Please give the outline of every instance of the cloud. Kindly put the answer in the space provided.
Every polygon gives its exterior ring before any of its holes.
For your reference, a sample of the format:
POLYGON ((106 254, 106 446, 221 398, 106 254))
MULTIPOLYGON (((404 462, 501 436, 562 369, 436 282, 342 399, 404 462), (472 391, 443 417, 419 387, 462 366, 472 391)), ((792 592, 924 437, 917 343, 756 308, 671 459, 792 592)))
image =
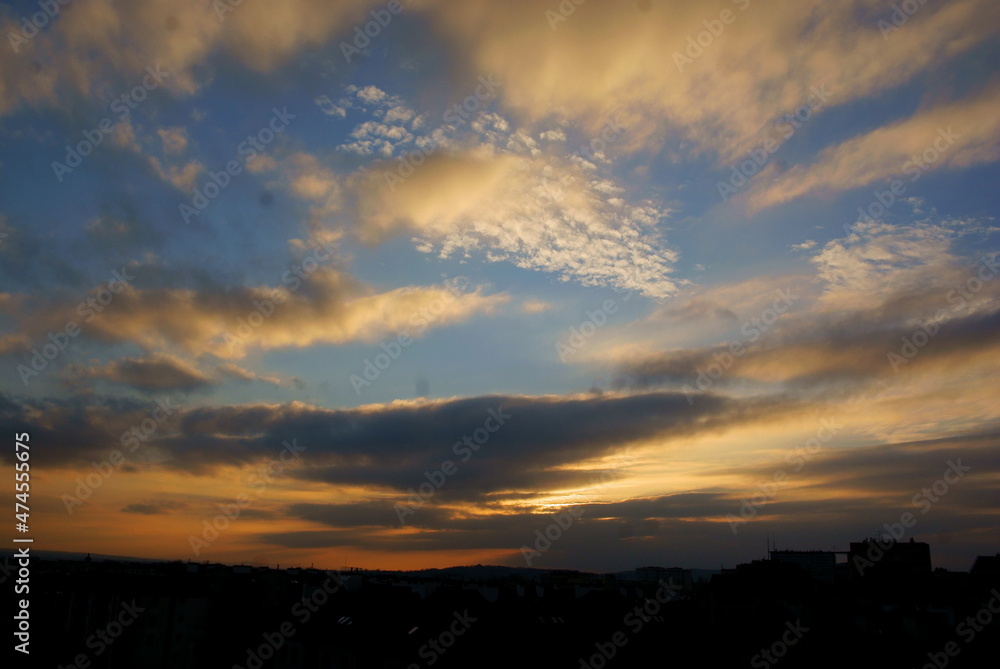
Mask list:
POLYGON ((437 492, 435 504, 483 503, 494 492, 501 499, 511 491, 545 492, 586 487, 595 473, 582 465, 606 458, 632 446, 654 440, 664 444, 677 443, 694 435, 722 431, 748 422, 769 421, 797 408, 797 403, 770 398, 743 402, 709 399, 692 409, 680 394, 654 393, 634 396, 548 397, 491 396, 452 400, 401 402, 352 410, 324 410, 303 405, 223 407, 186 412, 182 432, 167 442, 176 466, 193 471, 210 471, 220 466, 257 461, 272 455, 284 440, 295 438, 304 451, 305 464, 290 475, 303 481, 327 484, 333 491, 348 486, 379 490, 388 514, 394 501, 406 501, 407 490, 426 482, 425 472, 438 470, 449 459, 461 471, 437 492), (484 443, 480 435, 490 416, 510 416, 484 443))
POLYGON ((830 309, 851 308, 864 304, 884 304, 901 295, 922 294, 935 289, 944 291, 958 283, 969 271, 967 265, 976 261, 963 259, 954 253, 954 244, 962 238, 973 234, 982 235, 994 231, 975 221, 950 220, 934 221, 928 219, 910 224, 892 225, 878 221, 853 223, 845 237, 831 240, 812 258, 818 277, 824 284, 823 304, 830 309))
MULTIPOLYGON (((939 478, 948 461, 963 460, 965 465, 975 460, 977 471, 1000 471, 1000 459, 994 447, 1000 435, 995 432, 979 432, 954 436, 900 441, 896 443, 871 443, 862 448, 840 449, 829 446, 813 454, 805 463, 791 450, 776 461, 713 472, 712 476, 738 474, 755 483, 779 470, 786 470, 790 484, 813 497, 830 490, 842 491, 848 496, 862 495, 872 503, 884 503, 891 508, 900 498, 909 499, 928 483, 939 478)), ((973 494, 962 501, 963 505, 988 508, 988 502, 976 500, 973 494)), ((982 484, 991 488, 1000 487, 1000 483, 983 480, 982 484)), ((789 503, 782 513, 789 512, 797 505, 789 503)))
POLYGON ((339 232, 334 231, 335 219, 344 206, 343 177, 321 163, 315 156, 302 152, 298 152, 289 156, 280 163, 273 159, 262 163, 262 157, 255 158, 254 164, 258 170, 278 171, 294 195, 310 203, 309 209, 310 215, 307 224, 313 238, 322 243, 327 243, 339 236, 339 232))
POLYGON ((152 168, 161 179, 169 183, 182 192, 189 193, 194 189, 196 181, 204 171, 204 165, 196 160, 189 161, 182 166, 165 166, 156 156, 152 156, 147 159, 152 168))
POLYGON ((187 146, 187 136, 184 128, 157 129, 155 138, 152 134, 143 135, 141 127, 137 136, 137 126, 128 118, 116 124, 112 136, 112 142, 120 148, 130 152, 141 158, 158 178, 186 194, 193 190, 196 182, 205 170, 204 165, 196 159, 181 161, 180 156, 187 146), (149 155, 155 151, 162 155, 149 155))
POLYGON ((354 140, 336 147, 340 150, 358 155, 370 155, 376 153, 383 156, 390 156, 399 146, 413 141, 413 135, 409 133, 403 125, 390 125, 374 121, 366 121, 350 132, 350 137, 354 140))
POLYGON ((553 305, 550 303, 543 300, 535 299, 528 299, 523 302, 521 306, 521 310, 526 313, 532 314, 545 312, 551 309, 553 305))
MULTIPOLYGON (((409 286, 378 293, 335 268, 320 266, 315 256, 310 261, 295 265, 283 275, 281 283, 273 286, 235 287, 206 282, 196 289, 126 285, 107 307, 80 322, 80 311, 75 304, 52 302, 28 314, 7 306, 20 325, 20 334, 8 336, 8 347, 27 337, 45 336, 48 331, 64 329, 68 320, 75 319, 89 338, 108 343, 129 342, 148 350, 167 350, 175 347, 193 356, 211 354, 230 361, 244 357, 249 349, 303 348, 317 344, 339 344, 354 341, 373 341, 380 337, 404 332, 417 337, 429 329, 461 322, 477 314, 490 314, 510 299, 504 294, 485 295, 481 288, 464 292, 450 284, 424 287, 409 286)), ((142 274, 138 266, 129 270, 142 274)))
POLYGON ((169 513, 173 511, 185 509, 187 505, 181 502, 165 501, 160 502, 136 503, 129 504, 120 510, 124 513, 138 514, 145 515, 160 515, 169 513))
POLYGON ((909 118, 877 129, 825 149, 812 164, 794 166, 752 191, 749 200, 750 209, 757 210, 811 194, 829 194, 877 183, 884 189, 883 181, 900 177, 904 188, 932 170, 962 168, 994 161, 1000 156, 1000 120, 994 112, 1000 104, 1000 86, 995 85, 974 98, 921 110, 909 118))
POLYGON ((162 148, 165 153, 174 155, 182 153, 186 150, 188 138, 186 129, 182 127, 158 128, 157 133, 162 142, 162 148))
POLYGON ((328 96, 324 95, 318 97, 314 100, 315 104, 320 107, 321 111, 326 115, 337 118, 346 118, 346 106, 342 106, 333 102, 328 96))
MULTIPOLYGON (((887 40, 876 25, 886 6, 870 0, 821 5, 794 3, 735 3, 727 8, 735 19, 688 63, 682 60, 707 23, 719 20, 719 11, 694 0, 654 3, 647 12, 598 3, 583 7, 555 27, 531 0, 501 3, 473 0, 456 9, 437 2, 414 0, 407 11, 423 13, 432 29, 456 54, 453 61, 463 63, 471 78, 489 72, 504 81, 503 102, 530 126, 563 117, 596 132, 616 107, 630 131, 625 145, 634 151, 658 147, 678 131, 699 150, 715 151, 726 164, 753 146, 760 130, 806 103, 814 88, 827 85, 835 97, 831 104, 843 104, 896 87, 990 39, 999 8, 989 0, 959 0, 940 7, 925 7, 887 40)), ((252 71, 270 74, 302 52, 322 46, 366 19, 368 11, 382 4, 377 0, 349 0, 331 8, 321 0, 290 0, 279 5, 248 1, 219 17, 213 6, 196 0, 144 2, 141 7, 123 0, 98 0, 62 7, 58 21, 22 46, 21 53, 0 62, 0 114, 25 106, 55 105, 69 93, 88 99, 107 92, 97 83, 112 80, 124 91, 137 84, 150 64, 170 72, 163 86, 174 95, 192 95, 213 79, 224 56, 252 71), (38 66, 20 67, 27 58, 38 66)), ((376 86, 353 87, 353 95, 366 106, 385 105, 392 97, 376 86)), ((343 119, 343 104, 327 105, 328 113, 343 119)), ((3 33, 19 31, 12 16, 1 26, 3 33)), ((559 130, 545 130, 550 141, 558 141, 559 130)))
POLYGON ((365 103, 372 105, 377 105, 387 100, 387 94, 376 86, 371 85, 356 89, 352 88, 352 92, 356 92, 358 99, 365 103))
MULTIPOLYGON (((577 514, 589 523, 595 520, 617 520, 630 525, 656 519, 690 519, 722 516, 732 510, 733 502, 721 493, 685 493, 611 502, 573 505, 577 514)), ((464 541, 474 540, 475 534, 504 535, 524 540, 524 528, 540 523, 547 524, 551 517, 543 512, 516 511, 488 514, 472 514, 431 507, 407 517, 407 526, 421 529, 442 530, 464 536, 464 541)), ((288 513, 295 517, 338 528, 363 527, 399 527, 399 518, 386 501, 347 504, 320 504, 312 503, 296 504, 289 507, 288 513)), ((414 538, 417 544, 432 540, 437 550, 447 547, 457 547, 444 537, 440 543, 435 538, 422 535, 414 538)), ((512 547, 511 539, 507 538, 504 543, 491 544, 487 547, 512 547)))
POLYGON ((495 152, 489 145, 461 153, 433 155, 400 184, 387 185, 385 171, 396 167, 378 166, 356 175, 351 182, 356 217, 364 239, 375 243, 405 230, 416 234, 418 248, 436 251, 441 258, 483 251, 488 261, 506 261, 522 268, 553 273, 563 280, 590 286, 603 285, 635 290, 656 299, 674 294, 679 282, 669 277, 678 255, 655 242, 655 226, 668 212, 649 203, 627 204, 620 198, 623 189, 608 180, 592 177, 573 165, 548 158, 495 152))
POLYGON ((111 248, 120 251, 136 247, 157 248, 163 244, 164 236, 143 220, 131 202, 126 199, 122 202, 111 202, 102 206, 102 212, 87 222, 84 229, 87 235, 99 249, 111 248))
POLYGON ((586 346, 574 354, 574 363, 593 366, 599 369, 616 368, 625 361, 629 363, 658 356, 665 351, 688 352, 703 349, 711 343, 746 337, 740 330, 744 323, 753 328, 753 318, 760 319, 763 312, 773 310, 776 299, 782 308, 786 300, 792 303, 791 309, 798 309, 816 299, 818 291, 813 277, 808 275, 761 275, 729 283, 685 287, 674 299, 667 301, 631 322, 610 323, 603 328, 601 336, 592 338, 586 346))
POLYGON ((568 118, 596 131, 615 107, 628 130, 627 145, 632 150, 656 149, 678 132, 698 150, 715 151, 726 165, 755 145, 758 132, 807 102, 813 88, 824 86, 832 93, 829 105, 843 105, 898 86, 992 38, 999 8, 989 0, 964 0, 940 6, 926 6, 886 40, 876 22, 888 16, 886 5, 874 0, 856 0, 840 3, 730 3, 708 6, 696 0, 652 3, 647 13, 612 3, 586 3, 561 22, 551 22, 543 9, 530 0, 497 3, 486 0, 472 0, 453 7, 431 2, 421 2, 441 37, 454 43, 472 73, 492 73, 504 82, 504 102, 526 122, 543 122, 552 117, 568 118), (713 39, 704 22, 717 22, 722 32, 713 39), (733 17, 727 26, 718 21, 722 9, 729 9, 733 17))
POLYGON ((914 333, 921 330, 920 321, 892 324, 866 322, 858 314, 812 323, 802 321, 783 327, 776 327, 757 343, 738 337, 732 341, 743 346, 734 356, 730 343, 690 350, 669 351, 632 359, 622 366, 618 385, 685 387, 695 396, 706 383, 715 390, 742 385, 749 380, 759 384, 759 391, 774 383, 787 384, 788 389, 817 388, 828 392, 844 381, 851 381, 850 394, 864 393, 867 384, 877 381, 912 382, 915 373, 932 375, 963 370, 975 371, 1000 352, 1000 337, 994 336, 1000 325, 1000 311, 938 322, 926 321, 934 332, 933 343, 909 359, 902 355, 904 340, 912 340, 914 333), (903 378, 896 376, 901 369, 909 374, 903 378), (900 360, 889 356, 893 352, 900 360))
MULTIPOLYGON (((205 3, 198 0, 152 0, 139 6, 126 0, 93 0, 61 6, 58 19, 46 30, 20 46, 18 54, 0 60, 0 113, 8 113, 24 105, 39 106, 52 105, 72 93, 88 99, 107 92, 99 82, 116 81, 124 92, 141 82, 147 66, 157 66, 169 73, 162 85, 177 95, 191 95, 211 80, 218 64, 216 57, 225 54, 254 72, 272 72, 303 50, 321 45, 339 31, 345 31, 363 20, 367 11, 382 3, 377 0, 346 0, 331 6, 322 0, 289 0, 278 5, 262 2, 247 1, 220 16, 215 8, 226 3, 205 3), (24 67, 25 61, 34 63, 34 67, 24 67)), ((3 35, 21 30, 12 17, 0 24, 3 35)))
MULTIPOLYGON (((697 434, 713 433, 746 423, 767 422, 802 407, 799 402, 785 398, 741 400, 707 397, 692 409, 683 394, 662 392, 633 395, 569 396, 484 396, 459 399, 399 401, 350 409, 326 409, 301 403, 190 407, 176 410, 155 440, 155 448, 174 457, 166 464, 189 472, 210 473, 224 466, 241 466, 273 459, 286 440, 302 447, 303 466, 291 474, 298 479, 339 485, 367 485, 392 490, 397 499, 405 496, 407 488, 422 483, 425 471, 438 469, 444 460, 452 459, 462 471, 441 493, 442 499, 480 499, 489 492, 581 487, 594 472, 576 468, 648 441, 676 442, 697 434), (481 434, 500 425, 484 442, 481 434)), ((13 400, 4 396, 0 398, 0 424, 26 431, 36 430, 50 447, 42 457, 47 466, 86 461, 118 441, 116 437, 148 416, 156 405, 99 399, 64 401, 13 400)))
POLYGON ((73 382, 87 379, 97 379, 128 386, 144 392, 179 391, 188 392, 214 384, 212 379, 187 362, 173 356, 161 353, 156 353, 147 358, 133 358, 127 357, 112 361, 102 366, 90 367, 74 366, 68 371, 68 376, 73 382))
MULTIPOLYGON (((39 400, 14 398, 0 393, 0 423, 6 426, 22 423, 33 439, 49 446, 33 454, 33 459, 53 468, 88 468, 94 462, 104 462, 113 450, 118 450, 133 464, 142 462, 159 463, 168 458, 156 448, 157 442, 174 429, 174 423, 180 418, 180 409, 168 399, 156 401, 94 395, 80 395, 67 399, 56 398, 39 400), (134 451, 130 447, 136 438, 128 439, 133 430, 155 415, 159 418, 156 430, 140 441, 134 451)), ((124 466, 132 470, 132 464, 124 466)))
POLYGON ((846 237, 829 241, 812 256, 816 278, 773 278, 771 284, 789 286, 793 309, 772 319, 765 319, 758 300, 773 298, 773 290, 762 290, 752 303, 746 296, 750 283, 715 287, 681 307, 655 311, 644 324, 626 326, 629 332, 677 321, 685 322, 732 313, 730 337, 712 344, 691 341, 654 350, 655 340, 638 349, 621 348, 619 386, 703 387, 728 388, 756 382, 758 390, 776 384, 829 391, 845 380, 853 382, 851 393, 862 393, 873 383, 900 384, 903 393, 920 378, 944 378, 981 367, 998 352, 1000 280, 995 279, 1000 271, 995 254, 967 257, 957 252, 957 242, 971 236, 987 236, 994 231, 974 221, 926 221, 908 225, 890 225, 879 222, 856 223, 846 237), (918 331, 919 352, 905 347, 918 331))
POLYGON ((325 529, 260 534, 258 539, 276 545, 300 548, 350 546, 377 551, 431 551, 493 549, 508 554, 510 563, 524 560, 519 547, 532 544, 535 529, 542 531, 554 520, 552 514, 572 507, 575 520, 544 557, 552 562, 605 552, 604 560, 618 556, 636 562, 638 555, 676 551, 681 536, 686 560, 717 559, 719 532, 729 536, 729 521, 738 515, 744 501, 761 492, 761 481, 771 482, 777 469, 786 473, 780 485, 774 486, 749 523, 727 543, 730 558, 742 549, 751 554, 751 544, 759 539, 752 522, 764 521, 770 529, 780 525, 786 543, 809 545, 819 541, 843 543, 864 535, 865 528, 897 520, 902 506, 911 508, 920 520, 918 531, 924 538, 942 531, 968 530, 988 533, 993 526, 990 501, 999 489, 993 473, 1000 467, 995 446, 997 432, 891 444, 873 444, 863 448, 839 448, 834 443, 811 456, 802 467, 779 452, 777 461, 708 470, 705 476, 728 481, 724 486, 681 492, 576 503, 571 497, 551 505, 491 505, 488 501, 476 507, 436 505, 437 497, 406 518, 406 528, 401 528, 387 497, 352 503, 292 503, 285 509, 288 516, 320 525, 325 529), (921 515, 913 497, 941 477, 953 461, 972 468, 947 491, 947 503, 935 506, 933 516, 921 515), (706 546, 704 556, 689 546, 706 546))
POLYGON ((217 366, 217 370, 224 376, 239 380, 248 382, 259 381, 280 387, 286 384, 277 376, 273 375, 264 376, 243 368, 231 362, 226 362, 217 366))
MULTIPOLYGON (((416 124, 414 113, 401 99, 373 86, 349 86, 344 90, 378 119, 360 122, 339 149, 353 154, 390 156, 403 145, 414 147, 393 161, 376 160, 350 175, 340 175, 326 161, 305 152, 294 153, 273 165, 292 193, 310 204, 309 226, 312 237, 349 230, 367 244, 380 244, 399 234, 411 233, 416 249, 445 258, 482 252, 490 262, 509 262, 526 269, 554 273, 563 281, 631 289, 655 298, 670 296, 683 281, 670 278, 678 255, 658 240, 657 226, 671 211, 646 200, 630 202, 628 190, 603 172, 611 162, 603 152, 577 155, 545 154, 525 129, 514 127, 498 115, 483 108, 467 120, 445 114, 439 126, 416 124)), ((603 130, 613 144, 622 129, 612 123, 603 130)))

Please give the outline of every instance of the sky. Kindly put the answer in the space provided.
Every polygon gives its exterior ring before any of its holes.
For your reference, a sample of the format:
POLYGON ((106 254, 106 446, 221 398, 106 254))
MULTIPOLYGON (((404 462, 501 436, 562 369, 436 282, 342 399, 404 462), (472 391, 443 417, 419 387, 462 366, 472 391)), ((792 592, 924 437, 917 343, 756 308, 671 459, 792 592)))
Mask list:
POLYGON ((964 570, 1000 545, 999 279, 1000 7, 994 0, 804 2, 789 0, 462 1, 73 0, 0 4, 0 416, 2 480, 14 481, 16 434, 30 435, 30 533, 39 549, 202 561, 405 569, 481 564, 615 571, 650 565, 715 568, 762 557, 768 547, 830 550, 879 534, 930 542, 934 566, 964 570))

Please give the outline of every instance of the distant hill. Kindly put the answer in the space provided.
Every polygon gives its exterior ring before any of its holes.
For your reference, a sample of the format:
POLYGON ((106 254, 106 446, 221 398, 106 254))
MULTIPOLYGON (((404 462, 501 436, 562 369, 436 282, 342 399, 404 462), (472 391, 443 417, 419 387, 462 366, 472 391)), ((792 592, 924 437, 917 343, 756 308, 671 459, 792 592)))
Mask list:
MULTIPOLYGON (((516 576, 527 579, 535 579, 547 574, 558 573, 590 575, 597 575, 599 573, 568 569, 549 569, 495 565, 470 565, 416 570, 363 570, 366 571, 400 576, 449 578, 463 580, 488 580, 508 578, 516 576)), ((31 557, 49 560, 65 560, 78 561, 83 560, 89 555, 92 560, 98 562, 128 562, 150 564, 178 562, 183 560, 155 559, 110 555, 95 553, 52 551, 32 549, 31 557)), ((709 579, 712 575, 720 573, 720 570, 690 569, 695 582, 709 579)), ((628 570, 611 574, 621 580, 636 580, 636 570, 628 570)), ((0 556, 9 556, 14 554, 15 550, 1 549, 0 556)), ((274 568, 269 565, 253 565, 261 567, 274 568)), ((285 565, 289 567, 301 567, 301 565, 285 565)))

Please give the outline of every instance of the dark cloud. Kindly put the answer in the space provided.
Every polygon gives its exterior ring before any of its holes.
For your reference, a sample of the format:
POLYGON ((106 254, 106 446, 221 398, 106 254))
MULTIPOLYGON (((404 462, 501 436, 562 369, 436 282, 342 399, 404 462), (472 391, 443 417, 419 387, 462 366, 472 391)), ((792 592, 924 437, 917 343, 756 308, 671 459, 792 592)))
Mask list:
POLYGON ((157 444, 174 452, 174 465, 194 470, 275 457, 283 441, 294 439, 303 447, 306 466, 292 471, 292 476, 326 483, 383 486, 401 492, 418 486, 450 459, 458 470, 439 493, 446 499, 473 499, 504 489, 527 491, 578 485, 588 480, 588 473, 565 470, 566 466, 614 454, 632 443, 654 437, 670 440, 775 417, 800 405, 787 397, 737 401, 711 396, 692 406, 682 394, 664 392, 623 396, 551 397, 489 396, 436 402, 391 405, 375 409, 329 410, 300 405, 205 408, 185 412, 179 433, 157 444))
POLYGON ((101 213, 86 224, 85 231, 93 247, 92 251, 105 256, 110 264, 117 262, 122 253, 137 248, 158 251, 162 249, 165 239, 164 234, 157 230, 153 223, 157 220, 154 216, 146 217, 141 215, 137 204, 127 197, 119 195, 111 198, 101 204, 101 213), (107 250, 113 251, 117 257, 111 257, 107 250))
MULTIPOLYGON (((298 504, 288 507, 288 513, 293 516, 337 528, 356 527, 399 527, 403 525, 429 530, 447 530, 453 532, 483 532, 489 530, 506 528, 517 530, 549 518, 550 514, 534 512, 509 513, 495 507, 488 513, 470 514, 466 511, 433 506, 433 499, 426 506, 414 508, 414 513, 405 515, 402 523, 394 508, 394 501, 405 504, 407 500, 398 499, 349 504, 298 504)), ((685 493, 607 503, 574 505, 578 512, 587 519, 618 520, 637 523, 652 519, 677 518, 703 518, 719 516, 731 511, 734 502, 722 493, 685 493)))
POLYGON ((739 321, 737 314, 730 309, 720 305, 711 299, 699 295, 680 306, 674 306, 662 309, 655 314, 656 318, 672 323, 683 323, 715 320, 727 323, 731 325, 737 325, 739 321))
POLYGON ((68 374, 68 379, 72 382, 88 379, 98 379, 131 387, 142 392, 153 392, 174 391, 189 392, 213 385, 214 380, 186 362, 170 356, 161 354, 145 358, 134 358, 126 357, 111 362, 104 366, 87 368, 73 365, 68 374))
MULTIPOLYGON (((682 553, 687 561, 712 552, 689 542, 694 536, 714 547, 729 546, 727 557, 742 552, 747 560, 758 555, 765 527, 781 538, 784 547, 828 549, 882 531, 908 511, 919 519, 909 536, 945 538, 956 544, 948 548, 950 559, 972 550, 977 534, 995 532, 993 513, 1000 486, 995 477, 1000 467, 999 432, 897 443, 821 450, 806 460, 798 472, 787 461, 757 467, 714 471, 713 475, 741 475, 751 482, 747 486, 584 504, 572 506, 577 517, 541 563, 556 567, 560 558, 577 562, 583 554, 603 565, 626 554, 635 559, 653 549, 662 551, 660 557, 649 562, 663 563, 663 555, 682 553), (927 509, 926 501, 913 499, 942 479, 950 463, 972 467, 927 509), (734 532, 730 521, 740 517, 742 504, 765 489, 753 484, 771 482, 778 468, 788 475, 767 497, 759 497, 753 517, 734 532), (959 541, 954 533, 969 533, 959 541)), ((490 495, 472 511, 463 506, 450 506, 443 493, 450 483, 404 518, 407 531, 385 532, 402 526, 392 504, 408 502, 403 498, 388 498, 352 504, 296 504, 287 508, 288 515, 337 529, 262 535, 261 540, 288 547, 328 547, 348 545, 371 550, 423 551, 488 549, 519 553, 521 545, 533 545, 536 530, 543 530, 554 521, 550 511, 540 509, 511 511, 491 500, 531 500, 526 493, 490 495)))
POLYGON ((180 502, 166 501, 161 502, 131 503, 120 510, 124 513, 129 513, 145 515, 159 515, 186 508, 186 504, 180 502))
MULTIPOLYGON (((665 564, 690 567, 716 567, 721 554, 730 563, 763 557, 769 538, 780 542, 779 548, 816 549, 846 549, 848 543, 885 530, 885 525, 898 522, 902 513, 910 511, 919 519, 904 538, 948 543, 935 557, 935 565, 966 559, 981 548, 981 537, 996 533, 992 509, 971 510, 960 501, 957 488, 923 516, 909 499, 876 503, 862 497, 851 498, 838 495, 807 501, 771 501, 761 506, 756 516, 733 532, 728 518, 739 517, 740 498, 721 493, 693 493, 574 506, 575 520, 560 532, 549 531, 557 540, 532 560, 532 566, 595 569, 631 569, 644 564, 665 564)), ((289 548, 320 548, 349 547, 377 551, 444 551, 488 549, 508 554, 497 563, 525 565, 522 547, 537 548, 538 536, 555 523, 554 515, 545 512, 447 516, 434 509, 423 508, 407 519, 407 530, 387 531, 393 521, 390 510, 369 509, 386 527, 371 527, 372 521, 321 530, 268 533, 257 536, 260 541, 289 548)), ((293 515, 334 525, 351 515, 337 505, 310 505, 292 508, 293 515)))
MULTIPOLYGON (((92 396, 67 399, 19 399, 0 393, 0 428, 12 433, 29 432, 32 444, 45 445, 32 451, 32 462, 48 468, 90 467, 92 462, 104 462, 111 452, 118 449, 128 461, 163 461, 163 456, 146 452, 161 437, 172 429, 171 424, 180 416, 180 409, 168 399, 148 402, 122 397, 106 397, 92 396), (128 436, 134 428, 147 438, 129 441, 128 436), (151 430, 143 432, 144 421, 151 430)), ((10 455, 5 452, 1 457, 6 463, 10 455)), ((122 469, 132 471, 127 463, 122 469)))
MULTIPOLYGON (((788 398, 737 400, 708 395, 692 406, 682 394, 662 392, 649 394, 560 397, 491 396, 344 410, 323 409, 298 403, 282 405, 252 405, 175 409, 146 442, 167 456, 165 465, 194 473, 208 473, 222 465, 237 466, 279 458, 286 442, 302 447, 302 464, 288 469, 289 476, 332 484, 368 485, 392 490, 398 495, 421 485, 450 459, 457 471, 439 491, 442 500, 471 500, 507 490, 524 493, 585 485, 594 474, 570 469, 573 465, 612 455, 637 442, 653 438, 671 441, 747 423, 770 420, 800 408, 802 403, 788 398)), ((73 466, 106 456, 112 448, 121 448, 121 435, 155 413, 158 404, 105 399, 35 401, 0 396, 0 428, 30 432, 48 445, 43 456, 49 466, 73 466)))
MULTIPOLYGON (((724 344, 697 349, 665 352, 630 361, 621 367, 614 386, 643 388, 668 385, 697 387, 701 375, 701 386, 721 387, 748 380, 779 379, 791 388, 821 388, 847 381, 862 383, 941 363, 954 354, 966 358, 972 354, 988 352, 1000 346, 1000 309, 958 316, 952 309, 950 319, 937 324, 930 322, 929 318, 890 323, 870 318, 870 314, 854 313, 834 318, 820 318, 786 324, 780 322, 757 340, 754 328, 724 344), (925 344, 905 349, 906 343, 915 341, 925 344), (922 331, 921 323, 927 323, 931 336, 922 331)), ((943 295, 937 294, 942 311, 947 306, 943 295)), ((856 384, 855 392, 864 386, 856 384)))

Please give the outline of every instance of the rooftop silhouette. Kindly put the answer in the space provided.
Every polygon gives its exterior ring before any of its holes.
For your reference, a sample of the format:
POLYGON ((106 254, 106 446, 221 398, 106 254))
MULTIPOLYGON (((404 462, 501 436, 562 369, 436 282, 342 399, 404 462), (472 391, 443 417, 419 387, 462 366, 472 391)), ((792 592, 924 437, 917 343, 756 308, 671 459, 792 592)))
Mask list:
POLYGON ((88 555, 84 558, 53 555, 35 558, 32 576, 38 666, 185 668, 189 667, 512 667, 648 667, 694 658, 710 666, 807 667, 840 666, 921 667, 947 657, 950 666, 984 667, 1000 647, 1000 555, 976 557, 968 573, 932 568, 928 543, 875 538, 851 543, 849 551, 771 550, 768 558, 714 571, 650 565, 614 574, 483 565, 414 571, 390 571, 348 567, 337 569, 145 561, 88 555))

